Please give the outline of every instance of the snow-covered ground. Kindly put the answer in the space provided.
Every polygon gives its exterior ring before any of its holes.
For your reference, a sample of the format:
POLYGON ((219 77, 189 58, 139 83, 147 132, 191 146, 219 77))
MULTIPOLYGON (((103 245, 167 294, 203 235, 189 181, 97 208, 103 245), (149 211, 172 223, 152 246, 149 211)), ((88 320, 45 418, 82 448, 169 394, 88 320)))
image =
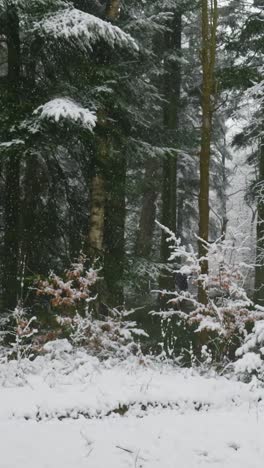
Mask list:
POLYGON ((100 364, 96 358, 91 358, 80 352, 73 357, 66 354, 55 359, 48 356, 39 358, 32 363, 24 362, 19 370, 16 363, 1 363, 0 368, 0 440, 1 468, 126 468, 188 468, 199 467, 262 468, 264 458, 264 390, 253 384, 244 384, 224 377, 200 376, 193 370, 182 370, 150 361, 134 359, 121 364, 100 364))

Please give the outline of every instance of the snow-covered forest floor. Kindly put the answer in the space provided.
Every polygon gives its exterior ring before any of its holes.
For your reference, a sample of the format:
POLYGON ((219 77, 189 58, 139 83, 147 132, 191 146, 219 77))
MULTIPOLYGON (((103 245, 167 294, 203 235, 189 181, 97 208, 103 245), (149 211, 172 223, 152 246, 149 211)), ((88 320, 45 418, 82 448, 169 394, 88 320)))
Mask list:
POLYGON ((39 357, 32 362, 23 359, 18 366, 16 361, 2 362, 0 367, 0 438, 1 468, 126 468, 185 468, 217 466, 221 467, 258 468, 263 467, 264 451, 264 391, 253 382, 246 384, 227 377, 220 377, 211 372, 201 376, 193 369, 182 369, 143 358, 132 358, 122 363, 114 362, 101 363, 95 358, 87 356, 84 352, 78 351, 73 354, 63 353, 39 357))

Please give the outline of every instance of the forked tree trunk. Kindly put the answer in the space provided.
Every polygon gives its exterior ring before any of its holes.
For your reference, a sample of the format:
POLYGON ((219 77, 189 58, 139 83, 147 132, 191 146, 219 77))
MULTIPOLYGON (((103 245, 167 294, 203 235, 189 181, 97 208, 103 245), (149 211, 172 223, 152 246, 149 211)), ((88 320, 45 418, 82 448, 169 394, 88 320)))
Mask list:
MULTIPOLYGON (((202 118, 201 139, 200 162, 200 182, 199 205, 199 239, 198 243, 201 271, 205 278, 208 274, 208 262, 206 244, 209 234, 209 179, 212 127, 213 99, 215 91, 215 81, 214 77, 216 46, 216 36, 218 12, 217 0, 213 0, 208 7, 208 0, 202 0, 201 8, 202 28, 202 49, 201 53, 202 67, 202 94, 201 98, 202 104, 202 118)), ((207 305, 208 301, 208 296, 206 288, 203 281, 200 281, 198 287, 198 299, 201 304, 207 305)))
MULTIPOLYGON (((3 268, 4 272, 3 279, 3 295, 5 309, 13 309, 17 303, 18 289, 19 237, 19 216, 20 194, 19 186, 20 180, 20 156, 15 148, 14 153, 8 155, 6 163, 5 197, 4 214, 4 255, 3 268)), ((6 16, 7 20, 6 27, 7 42, 8 62, 8 91, 12 108, 10 111, 16 113, 19 105, 20 71, 20 50, 19 21, 16 8, 12 3, 7 4, 6 16)))

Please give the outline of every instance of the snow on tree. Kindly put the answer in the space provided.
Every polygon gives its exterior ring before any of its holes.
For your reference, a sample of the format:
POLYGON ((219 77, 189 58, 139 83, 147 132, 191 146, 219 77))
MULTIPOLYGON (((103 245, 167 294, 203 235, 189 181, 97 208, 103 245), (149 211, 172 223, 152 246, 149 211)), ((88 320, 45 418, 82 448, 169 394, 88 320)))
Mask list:
POLYGON ((170 297, 167 303, 171 306, 168 311, 158 313, 165 319, 169 319, 173 316, 177 316, 183 327, 190 330, 198 351, 204 345, 210 345, 215 358, 221 359, 225 357, 233 358, 236 350, 247 335, 252 329, 256 321, 264 318, 264 310, 256 309, 245 291, 244 286, 247 276, 253 267, 237 260, 239 253, 246 248, 242 244, 246 241, 239 236, 239 231, 227 240, 221 237, 213 243, 204 243, 206 251, 206 258, 209 264, 209 274, 201 274, 201 265, 199 255, 191 245, 187 246, 181 244, 181 239, 177 239, 174 233, 158 223, 161 228, 165 230, 171 250, 170 261, 174 266, 174 274, 185 276, 188 281, 188 290, 164 291, 158 291, 159 293, 170 297), (208 295, 208 304, 204 305, 196 299, 198 283, 202 283, 208 295))
POLYGON ((239 359, 235 363, 234 368, 237 375, 244 380, 250 380, 253 375, 257 376, 260 381, 264 382, 264 319, 263 321, 264 308, 257 305, 256 307, 263 319, 256 322, 252 331, 246 338, 244 342, 241 347, 236 350, 236 355, 239 359))
POLYGON ((69 41, 76 40, 81 47, 87 46, 91 51, 96 43, 102 40, 107 43, 110 47, 126 47, 136 51, 140 50, 134 39, 128 34, 124 32, 118 27, 99 18, 74 8, 67 8, 47 17, 35 25, 35 29, 40 31, 44 35, 52 36, 57 39, 64 39, 69 41))
POLYGON ((41 120, 53 120, 58 123, 61 120, 68 120, 77 123, 83 127, 88 129, 92 131, 96 125, 97 119, 96 114, 88 109, 84 108, 72 100, 67 98, 57 98, 48 102, 43 105, 38 107, 34 112, 34 114, 38 114, 41 120))

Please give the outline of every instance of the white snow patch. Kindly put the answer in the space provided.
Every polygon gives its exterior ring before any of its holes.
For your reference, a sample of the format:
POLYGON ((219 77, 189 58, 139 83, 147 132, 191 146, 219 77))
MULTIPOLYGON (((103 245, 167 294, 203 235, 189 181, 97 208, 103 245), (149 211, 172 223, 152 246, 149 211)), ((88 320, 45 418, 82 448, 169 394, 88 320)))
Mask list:
POLYGON ((46 355, 31 362, 24 360, 21 368, 15 361, 0 363, 0 434, 1 468, 88 468, 136 468, 204 468, 217 466, 223 468, 262 468, 264 455, 263 435, 264 431, 264 409, 260 399, 264 397, 264 389, 218 376, 202 377, 191 369, 182 370, 176 367, 147 360, 142 362, 136 358, 114 365, 110 362, 100 363, 97 358, 88 356, 83 352, 70 353, 62 351, 59 359, 46 355), (124 414, 113 410, 125 408, 124 414))

